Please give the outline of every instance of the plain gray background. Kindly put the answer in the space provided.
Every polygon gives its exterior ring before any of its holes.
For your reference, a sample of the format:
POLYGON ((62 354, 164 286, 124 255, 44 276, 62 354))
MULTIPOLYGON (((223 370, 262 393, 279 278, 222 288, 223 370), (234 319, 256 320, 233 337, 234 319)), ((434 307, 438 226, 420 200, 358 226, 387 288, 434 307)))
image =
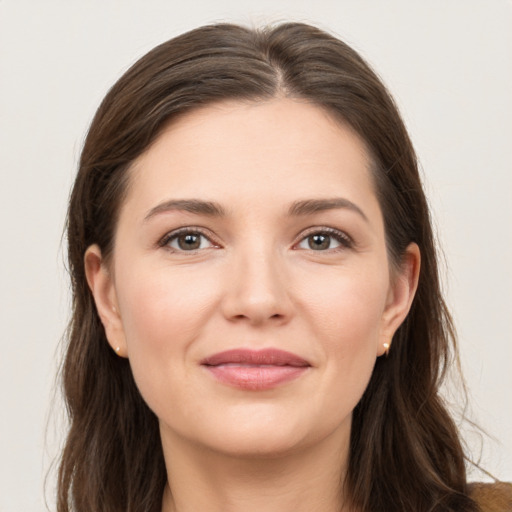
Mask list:
MULTIPOLYGON (((468 425, 463 428, 474 457, 481 456, 484 467, 502 479, 512 480, 512 416, 510 393, 512 386, 512 2, 505 0, 312 0, 200 0, 196 1, 132 0, 0 0, 0 186, 1 260, 0 344, 0 512, 36 512, 44 509, 43 479, 59 449, 64 430, 62 405, 57 397, 51 410, 60 340, 67 320, 69 297, 61 241, 67 199, 84 135, 96 107, 111 84, 135 60, 159 42, 207 22, 232 21, 253 25, 284 20, 308 21, 333 32, 360 51, 374 66, 396 97, 418 152, 437 230, 447 261, 443 279, 459 332, 463 366, 471 394, 466 413, 496 439, 478 436, 468 425)), ((51 472, 47 484, 48 505, 53 509, 54 477, 51 472)), ((446 397, 460 409, 456 393, 449 389, 446 397)))

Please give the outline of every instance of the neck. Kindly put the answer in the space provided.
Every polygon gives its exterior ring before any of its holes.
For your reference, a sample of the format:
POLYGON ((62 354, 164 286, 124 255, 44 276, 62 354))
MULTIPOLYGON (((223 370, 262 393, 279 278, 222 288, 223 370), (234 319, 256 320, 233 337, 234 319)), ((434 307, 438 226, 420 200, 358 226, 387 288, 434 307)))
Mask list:
POLYGON ((191 512, 199 510, 207 512, 289 512, 354 512, 344 501, 343 483, 348 453, 348 443, 341 450, 338 436, 331 436, 315 446, 278 456, 252 457, 241 457, 215 452, 201 446, 173 439, 173 435, 162 435, 168 482, 164 495, 162 512, 191 512))

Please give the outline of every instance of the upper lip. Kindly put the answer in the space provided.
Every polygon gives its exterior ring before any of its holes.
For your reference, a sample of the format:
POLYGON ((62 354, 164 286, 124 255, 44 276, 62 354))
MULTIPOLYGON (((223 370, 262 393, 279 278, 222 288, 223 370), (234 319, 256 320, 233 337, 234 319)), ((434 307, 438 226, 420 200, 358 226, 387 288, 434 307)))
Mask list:
POLYGON ((217 366, 225 364, 260 365, 289 366, 300 367, 311 366, 306 360, 295 354, 281 350, 272 348, 257 350, 239 348, 228 350, 214 354, 205 358, 201 362, 202 365, 211 366, 217 366))

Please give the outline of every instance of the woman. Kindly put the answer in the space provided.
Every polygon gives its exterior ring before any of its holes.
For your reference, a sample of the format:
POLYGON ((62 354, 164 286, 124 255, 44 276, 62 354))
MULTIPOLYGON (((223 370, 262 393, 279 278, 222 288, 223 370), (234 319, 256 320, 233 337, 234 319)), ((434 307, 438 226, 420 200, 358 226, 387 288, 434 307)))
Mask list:
POLYGON ((94 118, 84 146, 68 213, 69 262, 75 299, 63 376, 71 423, 59 473, 59 512, 70 511, 331 511, 478 511, 466 483, 465 460, 458 433, 437 392, 455 342, 453 327, 440 292, 436 257, 428 211, 411 142, 389 93, 365 62, 344 43, 306 24, 286 24, 259 32, 232 25, 205 26, 160 45, 137 62, 111 89, 94 118))

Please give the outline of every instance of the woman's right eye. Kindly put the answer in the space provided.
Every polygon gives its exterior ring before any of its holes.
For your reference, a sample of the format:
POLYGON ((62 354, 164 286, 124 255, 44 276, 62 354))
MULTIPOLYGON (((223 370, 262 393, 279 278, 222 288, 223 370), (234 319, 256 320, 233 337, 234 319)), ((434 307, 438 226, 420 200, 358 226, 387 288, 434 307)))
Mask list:
POLYGON ((174 251, 185 252, 190 252, 208 248, 215 246, 212 241, 199 231, 186 230, 188 231, 181 231, 177 233, 171 233, 162 240, 160 244, 161 246, 170 248, 174 251))

